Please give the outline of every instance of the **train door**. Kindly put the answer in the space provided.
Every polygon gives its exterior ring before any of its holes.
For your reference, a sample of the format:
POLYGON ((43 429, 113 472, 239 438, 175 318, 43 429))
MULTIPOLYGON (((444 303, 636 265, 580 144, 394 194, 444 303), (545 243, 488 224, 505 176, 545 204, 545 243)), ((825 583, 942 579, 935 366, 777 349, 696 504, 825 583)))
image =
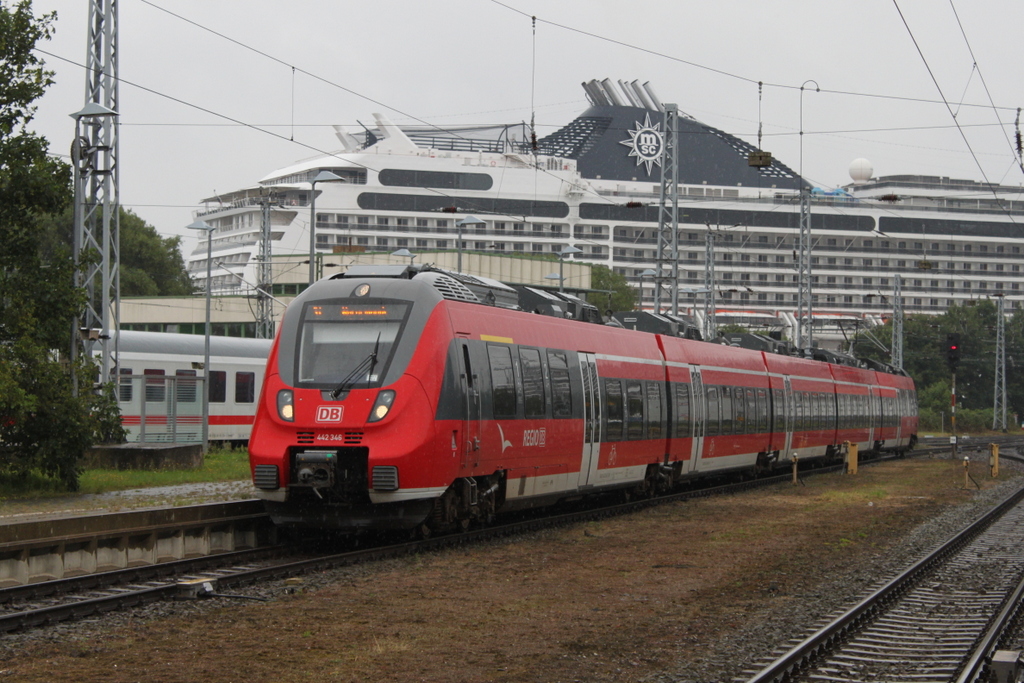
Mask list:
POLYGON ((601 403, 596 358, 595 354, 582 352, 578 354, 582 379, 584 415, 584 429, 583 448, 578 481, 578 487, 591 486, 596 479, 600 453, 601 403))
POLYGON ((698 461, 703 451, 706 423, 705 396, 700 369, 694 366, 691 370, 691 391, 692 397, 690 403, 692 431, 692 447, 688 472, 698 471, 698 461))
POLYGON ((479 459, 478 453, 480 446, 481 422, 481 399, 478 375, 475 371, 471 359, 469 344, 468 340, 460 340, 460 348, 461 362, 463 366, 462 382, 463 395, 465 399, 465 420, 461 442, 453 434, 453 449, 461 448, 461 464, 464 469, 479 459))
POLYGON ((791 416, 793 403, 791 380, 789 376, 783 377, 784 387, 782 394, 783 405, 781 407, 781 425, 776 428, 776 432, 780 430, 784 432, 784 439, 783 446, 779 454, 779 462, 786 462, 791 459, 793 444, 793 440, 794 422, 791 416))

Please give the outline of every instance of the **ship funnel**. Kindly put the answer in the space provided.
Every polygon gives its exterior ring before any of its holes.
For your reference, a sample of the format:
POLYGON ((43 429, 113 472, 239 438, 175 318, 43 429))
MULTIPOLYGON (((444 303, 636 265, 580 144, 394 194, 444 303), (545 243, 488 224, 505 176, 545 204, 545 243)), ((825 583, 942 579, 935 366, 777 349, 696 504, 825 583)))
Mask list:
POLYGON ((624 106, 624 103, 615 90, 615 86, 610 78, 606 78, 600 84, 605 94, 614 106, 624 106))
POLYGON ((632 106, 656 111, 664 112, 664 108, 647 81, 641 86, 637 80, 630 82, 619 80, 617 84, 607 78, 601 81, 594 79, 586 81, 581 84, 591 104, 595 106, 632 106))
POLYGON ((344 152, 354 152, 360 150, 360 145, 356 139, 352 135, 348 133, 340 126, 335 125, 333 126, 336 135, 342 144, 344 152))
POLYGON ((379 129, 382 133, 386 140, 388 149, 393 152, 399 153, 412 151, 418 149, 417 145, 397 126, 394 125, 384 114, 378 113, 373 113, 373 116, 379 129))
POLYGON ((648 81, 643 84, 642 87, 649 97, 654 106, 658 111, 664 112, 665 110, 664 106, 654 92, 648 81))

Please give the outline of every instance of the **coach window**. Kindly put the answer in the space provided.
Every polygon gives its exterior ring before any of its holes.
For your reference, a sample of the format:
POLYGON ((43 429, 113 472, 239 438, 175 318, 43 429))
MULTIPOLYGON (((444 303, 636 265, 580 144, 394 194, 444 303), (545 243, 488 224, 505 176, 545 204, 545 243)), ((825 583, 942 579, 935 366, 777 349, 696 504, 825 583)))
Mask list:
POLYGON ((803 411, 803 392, 794 391, 792 396, 793 400, 793 431, 804 431, 805 427, 803 411))
POLYGON ((209 401, 212 403, 226 403, 226 371, 210 371, 210 378, 209 401))
POLYGON ((133 381, 131 377, 133 373, 132 369, 121 367, 119 371, 121 375, 119 385, 118 396, 120 402, 128 402, 132 401, 133 395, 133 381))
POLYGON ((631 440, 644 439, 644 398, 642 384, 631 382, 627 383, 626 394, 627 428, 627 438, 631 440))
POLYGON ((255 399, 255 372, 236 372, 235 377, 235 402, 239 404, 254 403, 255 399))
POLYGON ((719 406, 720 402, 719 398, 720 396, 718 387, 712 386, 706 386, 706 393, 707 400, 706 433, 707 436, 714 436, 720 434, 720 413, 719 406))
POLYGON ((682 383, 675 384, 675 401, 674 405, 675 411, 675 438, 686 438, 691 436, 690 407, 690 385, 682 383))
POLYGON ((177 378, 176 385, 177 401, 180 402, 192 403, 196 402, 197 395, 196 386, 196 370, 177 369, 175 373, 177 378))
POLYGON ((144 375, 146 376, 145 385, 145 400, 148 402, 158 402, 165 400, 165 381, 164 376, 166 372, 162 369, 144 369, 144 375))
POLYGON ((571 387, 566 353, 549 351, 548 358, 552 391, 553 418, 567 418, 572 416, 571 387))
POLYGON ((746 432, 747 413, 745 407, 744 388, 737 387, 732 390, 733 395, 734 433, 738 434, 742 434, 746 432))
POLYGON ((511 352, 508 346, 487 345, 490 365, 493 402, 493 417, 514 418, 516 414, 516 407, 517 399, 511 352))
POLYGON ((523 389, 525 414, 526 418, 546 417, 546 403, 545 386, 540 351, 532 348, 520 348, 520 356, 523 378, 523 389))
POLYGON ((618 441, 623 439, 623 401, 621 383, 617 380, 605 380, 605 414, 606 418, 605 429, 605 441, 618 441))
POLYGON ((659 383, 649 382, 646 387, 647 391, 648 438, 655 439, 663 438, 664 434, 662 415, 662 404, 661 387, 659 383))

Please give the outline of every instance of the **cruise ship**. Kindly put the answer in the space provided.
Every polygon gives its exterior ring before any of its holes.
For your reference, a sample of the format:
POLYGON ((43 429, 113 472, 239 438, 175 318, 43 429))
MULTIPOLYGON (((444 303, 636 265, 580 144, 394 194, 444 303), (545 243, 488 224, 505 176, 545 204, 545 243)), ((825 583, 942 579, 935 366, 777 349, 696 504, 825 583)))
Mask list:
MULTIPOLYGON (((575 260, 610 267, 641 290, 644 309, 653 309, 658 239, 665 107, 648 84, 606 80, 583 83, 591 106, 555 133, 536 139, 524 124, 462 128, 397 127, 383 114, 357 135, 336 126, 340 150, 271 172, 251 186, 207 198, 197 217, 212 226, 212 279, 205 284, 207 243, 200 243, 187 261, 191 275, 216 294, 245 294, 258 281, 261 241, 276 255, 309 254, 311 212, 315 209, 315 248, 318 254, 359 254, 455 250, 459 221, 469 216, 480 219, 462 232, 463 250, 508 255, 554 254, 575 246, 575 260), (325 170, 337 179, 310 182, 325 170)), ((901 275, 904 311, 940 313, 951 305, 987 297, 1019 295, 1024 242, 1024 195, 1021 188, 939 177, 911 175, 874 177, 868 160, 852 161, 850 184, 833 190, 816 189, 776 158, 753 164, 756 146, 679 111, 677 133, 679 312, 701 320, 708 230, 715 231, 714 267, 718 325, 733 322, 757 329, 780 329, 791 338, 797 304, 797 253, 801 191, 810 193, 813 326, 823 332, 878 323, 891 315, 895 275, 901 275)))

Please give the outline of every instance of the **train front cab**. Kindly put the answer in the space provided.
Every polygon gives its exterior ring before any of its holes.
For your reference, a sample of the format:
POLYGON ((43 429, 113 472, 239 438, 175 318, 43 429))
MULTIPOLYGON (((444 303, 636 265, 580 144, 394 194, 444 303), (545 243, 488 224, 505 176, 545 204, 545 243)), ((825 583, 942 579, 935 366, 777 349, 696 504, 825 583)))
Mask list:
POLYGON ((434 420, 451 334, 450 322, 437 305, 442 299, 434 289, 405 279, 325 280, 308 289, 290 305, 270 358, 249 449, 254 483, 275 523, 286 526, 335 527, 348 530, 368 528, 407 528, 419 524, 451 482, 451 474, 432 457, 440 438, 434 420))

